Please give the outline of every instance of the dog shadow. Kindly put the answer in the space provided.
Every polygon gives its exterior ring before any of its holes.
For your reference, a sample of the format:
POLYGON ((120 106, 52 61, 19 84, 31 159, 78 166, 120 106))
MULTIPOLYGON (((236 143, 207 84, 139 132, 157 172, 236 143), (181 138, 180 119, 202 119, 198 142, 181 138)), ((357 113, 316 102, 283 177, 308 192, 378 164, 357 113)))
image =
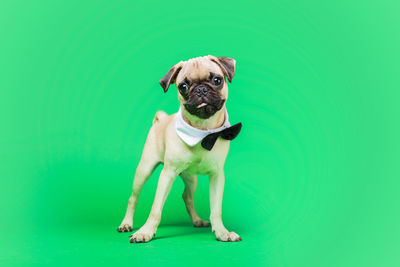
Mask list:
MULTIPOLYGON (((171 223, 163 224, 158 227, 156 236, 154 237, 153 237, 152 241, 167 239, 177 237, 178 237, 203 234, 210 233, 208 234, 212 235, 211 226, 205 227, 195 227, 191 224, 186 222, 180 222, 178 223, 171 223)), ((129 234, 129 236, 136 232, 136 231, 140 229, 140 227, 134 227, 132 231, 130 232, 125 232, 125 234, 129 234)))

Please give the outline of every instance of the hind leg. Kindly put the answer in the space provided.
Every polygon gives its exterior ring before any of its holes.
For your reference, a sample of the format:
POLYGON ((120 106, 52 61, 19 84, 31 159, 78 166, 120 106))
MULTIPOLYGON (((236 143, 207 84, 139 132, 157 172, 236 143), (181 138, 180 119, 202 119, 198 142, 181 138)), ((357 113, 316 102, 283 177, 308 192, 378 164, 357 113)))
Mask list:
POLYGON ((198 178, 197 175, 191 175, 183 173, 181 173, 181 177, 184 183, 185 187, 184 191, 182 196, 187 210, 194 226, 197 227, 206 227, 210 226, 210 223, 200 218, 197 213, 194 206, 194 194, 196 190, 198 182, 198 178))
POLYGON ((129 199, 127 208, 125 216, 117 230, 119 232, 128 232, 132 231, 133 221, 133 217, 134 213, 138 200, 139 195, 144 185, 154 170, 158 165, 160 163, 160 159, 157 155, 154 144, 146 144, 143 153, 135 174, 133 185, 132 193, 129 199))

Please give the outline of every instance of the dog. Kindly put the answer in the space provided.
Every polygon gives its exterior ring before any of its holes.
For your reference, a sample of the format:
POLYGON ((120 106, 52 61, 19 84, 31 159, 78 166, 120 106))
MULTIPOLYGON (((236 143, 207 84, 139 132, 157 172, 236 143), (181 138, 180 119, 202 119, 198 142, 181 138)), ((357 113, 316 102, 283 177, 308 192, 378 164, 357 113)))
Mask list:
POLYGON ((173 66, 159 82, 166 93, 170 85, 176 83, 180 108, 178 112, 170 116, 159 110, 155 115, 152 126, 148 134, 140 161, 137 167, 133 183, 133 187, 124 219, 118 228, 118 232, 132 232, 133 217, 140 192, 153 171, 160 164, 164 164, 159 178, 155 197, 149 217, 143 226, 130 236, 130 243, 141 243, 150 241, 155 235, 161 218, 162 209, 173 183, 177 176, 181 177, 185 186, 183 197, 186 208, 195 227, 209 227, 211 222, 212 230, 218 241, 242 241, 241 237, 237 234, 226 229, 222 220, 222 202, 225 178, 224 173, 224 165, 231 141, 240 132, 241 124, 230 126, 226 109, 226 102, 228 98, 228 87, 226 79, 231 82, 235 72, 236 60, 226 57, 216 57, 211 55, 182 61, 173 66), (197 174, 209 176, 210 203, 210 222, 200 218, 196 212, 194 205, 194 195, 198 181, 197 174))

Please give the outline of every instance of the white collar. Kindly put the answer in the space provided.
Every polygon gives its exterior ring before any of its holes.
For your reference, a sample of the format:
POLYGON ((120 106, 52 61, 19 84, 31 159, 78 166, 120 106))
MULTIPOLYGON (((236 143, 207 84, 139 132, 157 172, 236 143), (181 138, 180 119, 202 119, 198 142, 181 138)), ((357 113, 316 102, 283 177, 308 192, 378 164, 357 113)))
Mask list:
POLYGON ((192 147, 193 146, 199 143, 203 138, 212 133, 218 132, 223 130, 231 126, 229 122, 228 115, 228 114, 225 108, 225 119, 224 123, 221 127, 213 129, 208 130, 204 130, 198 129, 190 125, 186 122, 184 120, 182 115, 182 111, 180 108, 179 110, 176 117, 176 131, 179 137, 188 145, 192 147))

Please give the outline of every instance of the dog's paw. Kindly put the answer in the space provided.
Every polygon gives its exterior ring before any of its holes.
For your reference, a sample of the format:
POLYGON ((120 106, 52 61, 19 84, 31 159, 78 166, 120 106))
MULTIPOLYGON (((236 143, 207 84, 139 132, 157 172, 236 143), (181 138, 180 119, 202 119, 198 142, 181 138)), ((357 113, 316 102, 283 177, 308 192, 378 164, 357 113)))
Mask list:
POLYGON ((152 231, 147 231, 139 229, 139 230, 130 236, 130 243, 144 243, 148 242, 152 239, 155 234, 156 233, 150 232, 152 231))
POLYGON ((233 242, 242 241, 241 237, 237 234, 234 232, 223 231, 221 232, 216 232, 216 237, 218 241, 229 242, 233 242))
POLYGON ((196 220, 194 220, 193 223, 194 227, 208 227, 210 226, 210 222, 200 219, 196 220))
POLYGON ((122 223, 118 228, 117 231, 120 232, 131 232, 133 229, 131 224, 122 223))

